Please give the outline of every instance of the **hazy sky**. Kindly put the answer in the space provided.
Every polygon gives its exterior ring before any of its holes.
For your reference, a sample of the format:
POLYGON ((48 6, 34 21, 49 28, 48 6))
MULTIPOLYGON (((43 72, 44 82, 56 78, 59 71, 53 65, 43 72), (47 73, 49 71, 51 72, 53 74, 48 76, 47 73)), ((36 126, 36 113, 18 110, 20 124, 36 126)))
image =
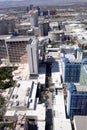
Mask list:
MULTIPOLYGON (((51 0, 50 1, 63 2, 69 3, 72 2, 76 2, 74 1, 79 2, 87 2, 87 0, 51 0)), ((23 1, 21 0, 0 0, 1 1, 23 1)), ((30 0, 23 0, 26 1, 32 1, 30 0)), ((38 0, 40 1, 45 1, 43 0, 38 0)), ((36 1, 37 1, 37 0, 33 0, 36 1)), ((49 1, 49 0, 45 0, 48 1, 49 1)))
POLYGON ((11 7, 18 6, 31 5, 29 4, 38 5, 65 5, 76 4, 80 4, 78 3, 82 4, 82 2, 87 2, 87 0, 0 0, 0 8, 11 7), (24 2, 21 2, 22 1, 24 2))
POLYGON ((1 2, 8 1, 13 1, 11 2, 16 1, 29 1, 31 4, 31 2, 34 3, 39 3, 37 2, 42 3, 48 3, 46 4, 50 3, 53 4, 51 3, 55 3, 59 4, 57 3, 62 4, 60 3, 64 4, 62 3, 66 4, 75 3, 83 2, 87 2, 87 0, 0 0, 0 2, 3 1, 1 2))

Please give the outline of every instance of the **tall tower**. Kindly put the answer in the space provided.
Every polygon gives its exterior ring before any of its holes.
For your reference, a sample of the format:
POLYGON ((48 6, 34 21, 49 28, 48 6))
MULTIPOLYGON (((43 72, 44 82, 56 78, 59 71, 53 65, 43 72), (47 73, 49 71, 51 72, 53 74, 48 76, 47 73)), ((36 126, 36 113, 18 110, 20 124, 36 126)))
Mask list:
POLYGON ((47 36, 49 31, 49 22, 48 21, 46 22, 40 22, 39 25, 39 36, 47 36))
POLYGON ((34 9, 33 8, 33 4, 30 4, 30 10, 34 9))
POLYGON ((36 8, 38 11, 38 16, 40 16, 41 12, 40 7, 38 5, 36 8))
POLYGON ((38 27, 38 11, 35 9, 34 9, 30 11, 30 19, 31 27, 38 27))
POLYGON ((30 73, 29 71, 30 75, 30 78, 35 78, 36 77, 37 79, 38 73, 38 42, 35 38, 35 40, 31 40, 30 42, 27 46, 28 59, 29 63, 29 69, 30 73))

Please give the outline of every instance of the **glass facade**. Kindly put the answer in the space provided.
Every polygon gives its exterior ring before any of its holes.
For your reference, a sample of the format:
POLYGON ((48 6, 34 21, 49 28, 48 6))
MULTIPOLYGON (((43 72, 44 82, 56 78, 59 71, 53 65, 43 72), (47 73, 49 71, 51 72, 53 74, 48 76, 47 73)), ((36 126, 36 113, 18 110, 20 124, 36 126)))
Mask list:
POLYGON ((87 52, 83 52, 83 57, 81 58, 87 58, 87 52))
POLYGON ((85 92, 81 91, 73 90, 72 87, 73 89, 73 84, 68 84, 67 87, 68 94, 67 97, 67 116, 69 117, 73 117, 75 115, 87 115, 87 92, 83 91, 85 92))
POLYGON ((87 93, 85 94, 81 94, 83 93, 78 94, 78 91, 76 94, 72 94, 71 99, 70 113, 70 116, 77 115, 87 115, 87 101, 86 103, 87 99, 87 93))
POLYGON ((64 73, 64 82, 69 82, 78 83, 80 79, 80 78, 81 64, 79 63, 65 63, 65 64, 64 68, 65 66, 64 73))
POLYGON ((6 47, 5 40, 0 40, 0 60, 3 58, 7 58, 7 52, 6 47))
POLYGON ((6 43, 8 48, 9 60, 11 63, 20 63, 21 61, 21 57, 27 53, 26 47, 28 43, 28 41, 10 41, 6 43))

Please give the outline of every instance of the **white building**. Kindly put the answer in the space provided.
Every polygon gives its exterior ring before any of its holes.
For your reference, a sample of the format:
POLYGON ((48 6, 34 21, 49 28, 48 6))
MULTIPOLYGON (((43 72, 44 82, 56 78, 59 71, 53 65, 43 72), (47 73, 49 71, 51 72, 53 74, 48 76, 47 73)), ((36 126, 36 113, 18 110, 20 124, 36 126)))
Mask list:
POLYGON ((71 126, 70 119, 67 119, 66 116, 65 110, 64 99, 64 95, 62 91, 58 93, 59 94, 55 96, 54 104, 53 109, 53 130, 63 130, 67 129, 68 130, 72 130, 71 126))
POLYGON ((28 57, 29 63, 29 67, 30 77, 35 76, 33 77, 37 77, 38 73, 38 41, 36 40, 30 41, 30 44, 28 45, 27 46, 28 57))
POLYGON ((29 127, 29 124, 27 124, 27 122, 29 123, 29 120, 31 122, 38 127, 38 130, 45 130, 45 122, 46 114, 45 116, 46 110, 44 102, 43 104, 39 104, 37 96, 36 97, 38 83, 36 78, 36 81, 35 79, 33 80, 28 80, 30 81, 22 80, 18 81, 15 85, 14 88, 10 89, 9 90, 7 96, 8 94, 7 100, 8 98, 8 102, 6 108, 6 112, 4 116, 4 119, 11 121, 16 121, 15 128, 15 130, 27 130, 27 127, 29 127))
POLYGON ((48 34, 49 37, 51 41, 61 41, 64 36, 64 31, 63 30, 59 31, 60 30, 53 30, 55 31, 50 31, 48 34))

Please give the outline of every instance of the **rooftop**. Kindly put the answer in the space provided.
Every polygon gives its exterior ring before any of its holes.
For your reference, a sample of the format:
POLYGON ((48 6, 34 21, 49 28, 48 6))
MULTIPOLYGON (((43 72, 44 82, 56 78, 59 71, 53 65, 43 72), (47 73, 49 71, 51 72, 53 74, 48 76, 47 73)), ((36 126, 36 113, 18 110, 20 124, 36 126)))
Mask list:
POLYGON ((80 85, 76 84, 75 83, 76 87, 78 93, 78 91, 81 92, 86 92, 87 94, 87 86, 85 84, 84 86, 79 84, 80 85))
POLYGON ((58 130, 56 129, 60 130, 64 130, 67 129, 68 130, 72 130, 71 126, 70 119, 66 119, 65 107, 64 103, 64 99, 63 90, 60 94, 60 91, 59 94, 55 96, 55 100, 53 108, 54 112, 53 124, 54 130, 58 130))
POLYGON ((62 30, 55 30, 53 31, 48 32, 50 33, 59 34, 63 34, 65 32, 62 30))
POLYGON ((36 110, 31 111, 33 110, 27 110, 26 112, 26 116, 29 117, 33 117, 37 119, 39 121, 45 121, 45 113, 46 111, 45 104, 37 104, 37 106, 36 110))
POLYGON ((15 115, 15 113, 16 115, 15 110, 10 110, 12 111, 8 110, 5 114, 7 117, 9 114, 9 118, 11 115, 11 117, 15 115))
POLYGON ((74 83, 76 84, 70 83, 67 84, 67 89, 72 92, 76 91, 74 92, 78 91, 76 92, 87 92, 87 86, 83 85, 85 86, 78 84, 80 83, 74 83))
POLYGON ((68 61, 72 61, 73 60, 74 61, 75 60, 75 56, 72 54, 67 54, 64 56, 70 60, 68 61))
POLYGON ((76 24, 70 24, 66 25, 66 29, 68 34, 73 36, 77 38, 78 42, 78 43, 83 44, 87 44, 87 29, 86 31, 83 24, 74 23, 76 24))
POLYGON ((50 22, 50 26, 54 27, 53 26, 59 27, 58 26, 58 22, 50 22))
POLYGON ((87 116, 74 116, 74 124, 75 130, 83 130, 81 129, 87 130, 87 116))
POLYGON ((55 96, 54 105, 53 110, 54 108, 54 116, 55 118, 66 119, 65 109, 64 102, 64 97, 63 92, 60 96, 60 94, 55 96))
POLYGON ((30 37, 28 36, 13 36, 11 37, 7 39, 6 38, 6 42, 11 42, 16 41, 14 42, 21 41, 29 41, 30 39, 30 37))
POLYGON ((47 59, 52 59, 50 60, 54 59, 58 60, 60 57, 60 53, 59 48, 46 48, 46 55, 47 59))
POLYGON ((79 63, 77 64, 81 64, 81 60, 79 59, 75 59, 73 55, 71 54, 66 54, 68 55, 64 55, 67 57, 62 57, 61 60, 66 63, 70 63, 69 64, 71 63, 74 64, 79 63))
POLYGON ((34 109, 36 94, 37 86, 37 82, 36 81, 28 80, 30 81, 25 81, 21 80, 23 81, 18 81, 16 85, 11 92, 11 94, 9 94, 10 99, 9 100, 10 102, 8 106, 9 109, 13 108, 14 110, 15 108, 20 109, 20 108, 23 109, 29 107, 29 109, 34 109), (30 100, 31 98, 32 102, 30 102, 30 100))
POLYGON ((45 128, 45 123, 46 125, 45 121, 41 122, 43 121, 39 121, 37 122, 38 130, 44 130, 45 128))
POLYGON ((12 35, 0 35, 0 40, 4 40, 8 39, 12 37, 12 35))
POLYGON ((66 130, 64 129, 68 130, 72 130, 70 120, 68 119, 66 120, 58 118, 54 118, 54 130, 66 130))
POLYGON ((28 22, 23 22, 19 25, 22 26, 29 26, 32 25, 28 22))

